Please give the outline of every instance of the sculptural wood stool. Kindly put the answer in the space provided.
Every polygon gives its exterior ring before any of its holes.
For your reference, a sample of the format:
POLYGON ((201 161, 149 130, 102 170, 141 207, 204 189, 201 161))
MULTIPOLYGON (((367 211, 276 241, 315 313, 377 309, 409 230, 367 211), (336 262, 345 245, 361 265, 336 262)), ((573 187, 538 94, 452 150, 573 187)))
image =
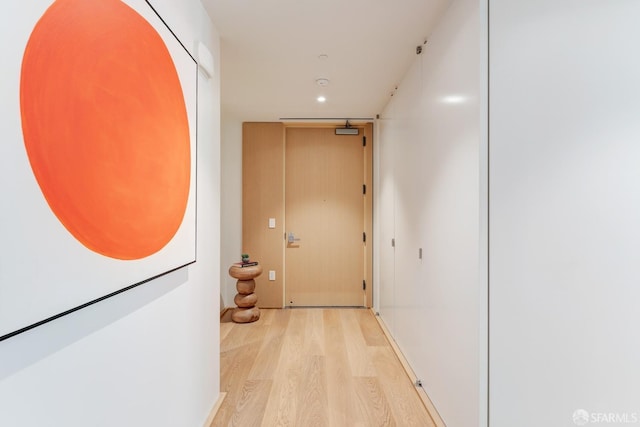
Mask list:
POLYGON ((259 308, 255 306, 257 302, 257 296, 254 292, 256 283, 254 279, 262 273, 262 267, 259 265, 243 267, 234 264, 229 269, 229 276, 237 279, 236 288, 238 292, 233 300, 237 306, 233 311, 231 317, 234 322, 239 323, 247 323, 257 321, 260 317, 260 312, 259 308))

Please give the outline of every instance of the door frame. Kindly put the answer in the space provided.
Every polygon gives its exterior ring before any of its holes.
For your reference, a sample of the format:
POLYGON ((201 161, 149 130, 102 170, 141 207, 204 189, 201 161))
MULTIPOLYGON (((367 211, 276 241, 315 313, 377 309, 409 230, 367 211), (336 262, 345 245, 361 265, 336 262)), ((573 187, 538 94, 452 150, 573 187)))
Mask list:
MULTIPOLYGON (((243 122, 243 133, 242 174, 243 178, 242 239, 242 252, 251 254, 251 258, 261 263, 264 273, 256 279, 256 293, 258 297, 257 306, 267 308, 285 308, 285 251, 286 245, 284 217, 285 202, 284 198, 285 144, 286 128, 297 127, 326 128, 335 128, 344 126, 344 120, 321 122, 243 122), (276 280, 269 280, 269 271, 276 271, 276 280), (266 226, 270 219, 275 219, 276 226, 272 228, 266 226), (266 193, 270 197, 262 197, 266 193)), ((366 140, 364 147, 364 183, 366 191, 363 197, 364 209, 364 230, 366 237, 364 267, 364 278, 366 286, 364 294, 364 307, 373 308, 373 154, 374 134, 373 121, 349 121, 352 127, 362 129, 362 133, 366 140)))

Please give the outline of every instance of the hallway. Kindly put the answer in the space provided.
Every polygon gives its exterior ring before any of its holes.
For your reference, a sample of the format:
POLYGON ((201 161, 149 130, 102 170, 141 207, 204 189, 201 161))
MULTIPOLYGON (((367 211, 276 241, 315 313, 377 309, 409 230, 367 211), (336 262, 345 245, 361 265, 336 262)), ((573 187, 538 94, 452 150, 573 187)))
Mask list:
POLYGON ((435 426, 372 313, 365 309, 263 309, 261 319, 252 324, 233 324, 226 315, 221 321, 221 391, 227 395, 213 422, 212 426, 371 426, 435 426))

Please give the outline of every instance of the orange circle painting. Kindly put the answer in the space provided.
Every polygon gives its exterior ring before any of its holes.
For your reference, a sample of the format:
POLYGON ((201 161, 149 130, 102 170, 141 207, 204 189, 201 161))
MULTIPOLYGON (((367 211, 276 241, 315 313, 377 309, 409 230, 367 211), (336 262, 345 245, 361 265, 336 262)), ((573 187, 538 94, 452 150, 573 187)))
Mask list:
POLYGON ((130 7, 119 0, 56 0, 33 28, 23 56, 20 87, 20 107, 25 148, 36 180, 51 210, 68 231, 87 248, 108 257, 124 260, 140 259, 158 252, 174 237, 182 222, 186 210, 190 187, 191 160, 189 126, 185 102, 177 71, 170 54, 161 37, 147 21, 130 7))

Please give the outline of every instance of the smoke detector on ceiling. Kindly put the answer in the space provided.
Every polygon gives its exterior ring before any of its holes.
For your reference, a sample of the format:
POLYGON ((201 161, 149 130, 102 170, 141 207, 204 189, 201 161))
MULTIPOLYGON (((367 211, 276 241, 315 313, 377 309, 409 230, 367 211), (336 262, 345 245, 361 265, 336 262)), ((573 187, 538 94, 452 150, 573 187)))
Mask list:
POLYGON ((329 85, 329 80, 325 78, 318 78, 316 81, 317 85, 322 86, 320 87, 325 87, 329 85))

